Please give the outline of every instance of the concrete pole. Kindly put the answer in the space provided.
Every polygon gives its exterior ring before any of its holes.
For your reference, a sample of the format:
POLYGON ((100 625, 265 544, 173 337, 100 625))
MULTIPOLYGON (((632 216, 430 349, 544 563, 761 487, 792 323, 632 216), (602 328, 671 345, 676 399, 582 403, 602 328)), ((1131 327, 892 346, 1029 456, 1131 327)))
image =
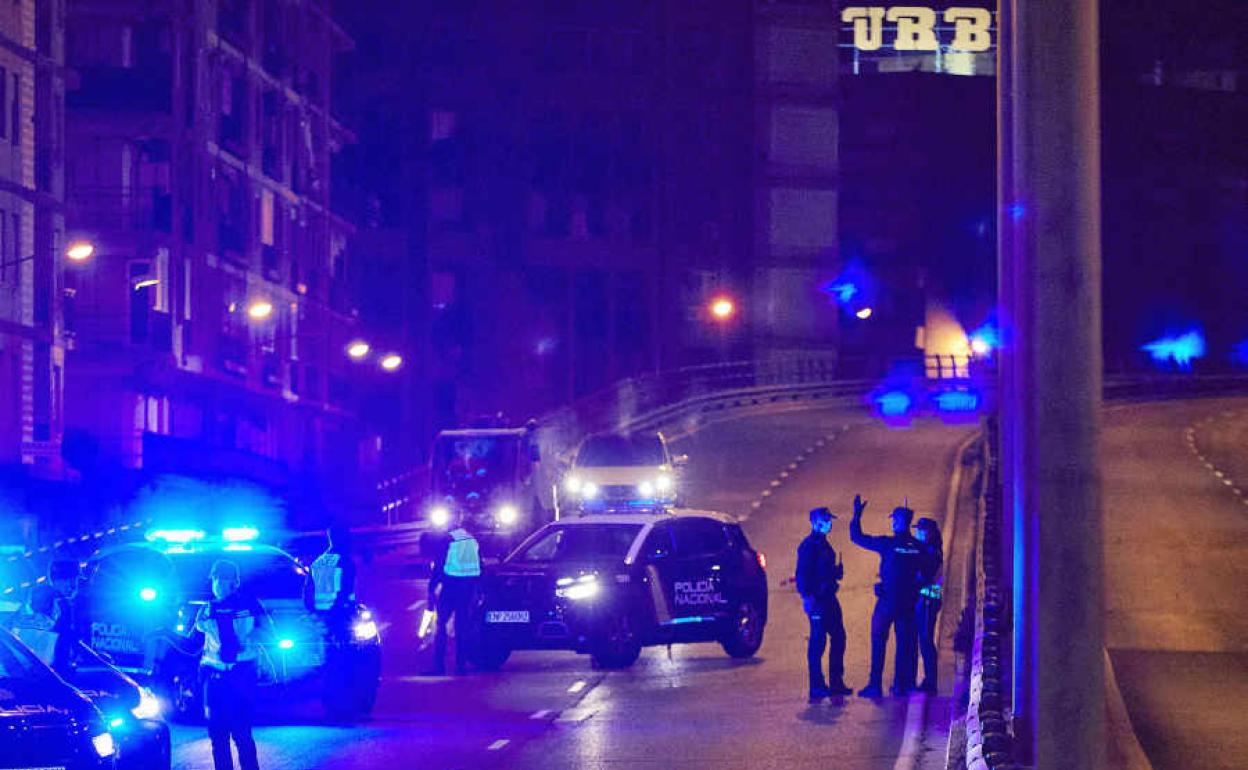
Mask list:
POLYGON ((1103 568, 1099 457, 1102 364, 1100 293, 1100 134, 1098 52, 1098 3, 1094 0, 1012 0, 1011 36, 1000 39, 1012 48, 1013 187, 1015 194, 1010 215, 1018 336, 1015 410, 1007 413, 1020 445, 1014 522, 1024 561, 1015 599, 1033 660, 1022 659, 1017 673, 1027 748, 1036 767, 1098 770, 1105 766, 1103 659, 1103 568))

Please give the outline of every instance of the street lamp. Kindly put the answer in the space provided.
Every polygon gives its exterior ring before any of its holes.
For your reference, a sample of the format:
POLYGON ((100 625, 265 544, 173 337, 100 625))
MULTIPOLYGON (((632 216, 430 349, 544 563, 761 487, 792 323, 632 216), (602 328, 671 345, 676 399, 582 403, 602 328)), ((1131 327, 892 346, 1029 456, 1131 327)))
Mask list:
POLYGON ((272 314, 274 309, 270 302, 263 300, 259 300, 251 302, 247 309, 247 313, 250 319, 257 321, 267 320, 272 314))
POLYGON ((856 317, 862 320, 866 320, 872 316, 873 312, 872 308, 868 307, 864 307, 855 313, 856 317))
POLYGON ((95 248, 93 244, 87 241, 72 241, 67 248, 65 254, 70 261, 81 263, 86 261, 91 258, 94 253, 95 248))
POLYGON ((390 372, 395 371, 401 367, 403 363, 403 359, 399 354, 391 353, 384 356, 380 361, 380 365, 383 370, 390 372))
POLYGON ((363 359, 371 351, 371 347, 366 341, 360 340, 355 340, 348 345, 346 351, 348 356, 357 361, 363 359))
POLYGON ((710 305, 710 310, 712 317, 718 321, 728 321, 734 314, 736 309, 734 304, 730 298, 721 296, 713 299, 710 305))

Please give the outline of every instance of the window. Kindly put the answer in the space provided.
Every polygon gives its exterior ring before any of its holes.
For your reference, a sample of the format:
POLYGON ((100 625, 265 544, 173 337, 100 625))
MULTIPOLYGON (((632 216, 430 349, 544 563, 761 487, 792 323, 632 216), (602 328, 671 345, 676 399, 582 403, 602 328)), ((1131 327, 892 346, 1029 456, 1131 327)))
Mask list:
POLYGON ((617 560, 623 560, 641 528, 640 525, 621 524, 600 525, 565 526, 551 528, 540 538, 510 560, 525 562, 617 560))
MULTIPOLYGON (((8 100, 8 75, 7 71, 4 67, 0 66, 0 109, 7 111, 9 103, 8 100)), ((0 118, 0 138, 8 138, 8 124, 6 120, 0 118)))
POLYGON ((642 560, 658 560, 671 556, 674 551, 671 526, 657 526, 648 535, 639 555, 642 560))
POLYGON ((722 523, 709 519, 690 519, 677 522, 674 528, 676 552, 681 558, 716 555, 723 552, 729 543, 722 523))
POLYGON ((14 145, 20 144, 21 138, 21 127, 20 129, 21 113, 20 76, 15 73, 12 76, 12 96, 10 116, 12 125, 11 138, 14 145))

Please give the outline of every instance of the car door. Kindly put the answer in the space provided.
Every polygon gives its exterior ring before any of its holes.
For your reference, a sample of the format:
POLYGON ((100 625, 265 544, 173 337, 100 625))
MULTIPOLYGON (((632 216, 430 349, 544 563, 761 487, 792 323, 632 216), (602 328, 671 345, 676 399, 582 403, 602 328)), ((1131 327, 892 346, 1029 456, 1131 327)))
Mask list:
POLYGON ((725 574, 728 567, 725 563, 729 542, 722 523, 710 518, 683 518, 671 525, 675 549, 671 572, 673 581, 670 588, 673 623, 682 626, 690 637, 702 637, 728 610, 728 595, 725 574))
POLYGON ((673 624, 672 588, 677 577, 674 542, 670 522, 659 522, 653 526, 644 540, 638 555, 640 578, 644 587, 645 625, 649 630, 647 634, 655 643, 669 640, 673 624))

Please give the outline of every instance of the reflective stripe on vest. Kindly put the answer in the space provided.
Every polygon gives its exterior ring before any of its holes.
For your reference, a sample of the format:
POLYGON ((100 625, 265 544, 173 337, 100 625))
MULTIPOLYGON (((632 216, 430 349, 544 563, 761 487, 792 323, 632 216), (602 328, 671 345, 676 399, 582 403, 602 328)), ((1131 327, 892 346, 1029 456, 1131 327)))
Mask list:
POLYGON ((326 552, 316 559, 311 568, 315 592, 315 607, 319 610, 331 609, 341 589, 342 575, 342 570, 339 565, 341 557, 338 553, 326 552))
POLYGON ((444 574, 450 577, 474 577, 481 575, 478 541, 463 529, 452 531, 452 541, 449 546, 447 555, 443 570, 444 574))

